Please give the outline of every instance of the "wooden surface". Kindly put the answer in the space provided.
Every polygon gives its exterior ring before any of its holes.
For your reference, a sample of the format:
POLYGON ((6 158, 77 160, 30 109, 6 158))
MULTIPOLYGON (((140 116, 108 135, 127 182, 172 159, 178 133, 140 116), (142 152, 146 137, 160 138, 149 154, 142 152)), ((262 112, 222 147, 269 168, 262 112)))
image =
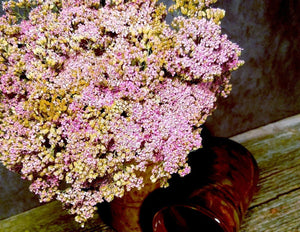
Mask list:
POLYGON ((257 161, 260 171, 259 192, 254 198, 243 223, 241 230, 243 232, 300 232, 300 114, 292 117, 234 137, 232 139, 242 144, 253 154, 257 161))
MULTIPOLYGON (((243 232, 300 232, 300 114, 283 120, 277 122, 230 138, 242 144, 253 154, 257 161, 260 171, 259 191, 255 196, 245 217, 241 230, 243 232)), ((34 209, 30 210, 18 215, 0 221, 0 232, 32 232, 36 231, 47 232, 67 232, 100 231, 107 232, 112 230, 102 222, 98 215, 89 223, 84 228, 80 228, 74 221, 72 217, 62 210, 60 203, 53 202, 34 209)))

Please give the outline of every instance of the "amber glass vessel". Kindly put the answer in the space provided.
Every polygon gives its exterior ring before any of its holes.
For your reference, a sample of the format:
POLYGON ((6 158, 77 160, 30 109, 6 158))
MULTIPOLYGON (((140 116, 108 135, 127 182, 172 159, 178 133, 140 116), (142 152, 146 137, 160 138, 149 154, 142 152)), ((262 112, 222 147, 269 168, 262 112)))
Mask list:
POLYGON ((157 200, 160 195, 166 197, 178 194, 178 198, 174 197, 159 209, 153 216, 152 227, 154 232, 190 232, 195 231, 234 232, 238 231, 243 217, 257 188, 258 176, 258 169, 256 161, 248 150, 241 145, 231 140, 224 138, 210 137, 203 141, 203 148, 191 153, 189 161, 193 172, 181 180, 177 179, 171 185, 169 190, 163 194, 159 193, 156 197, 157 200))

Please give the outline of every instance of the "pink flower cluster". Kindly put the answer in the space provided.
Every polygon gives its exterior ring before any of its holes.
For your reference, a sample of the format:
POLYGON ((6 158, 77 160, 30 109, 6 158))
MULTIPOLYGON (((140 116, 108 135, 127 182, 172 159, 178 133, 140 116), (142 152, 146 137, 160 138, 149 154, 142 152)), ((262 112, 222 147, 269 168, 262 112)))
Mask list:
MULTIPOLYGON (((0 18, 0 161, 10 170, 20 173, 22 177, 31 181, 30 190, 40 196, 41 201, 60 200, 81 223, 94 215, 96 202, 110 201, 116 196, 120 197, 133 188, 142 188, 145 181, 142 174, 151 167, 152 171, 151 181, 166 186, 171 174, 178 173, 183 176, 189 173, 190 169, 187 163, 187 156, 190 151, 201 147, 200 127, 215 108, 216 99, 220 96, 227 97, 231 88, 229 83, 231 71, 239 67, 243 63, 238 59, 241 49, 222 35, 218 23, 221 16, 214 12, 222 12, 209 7, 210 1, 199 1, 198 5, 181 6, 181 10, 190 17, 180 16, 175 18, 171 27, 164 21, 167 11, 163 3, 159 4, 155 0, 109 1, 58 0, 32 1, 21 0, 17 2, 11 1, 4 3, 6 14, 0 18), (28 15, 16 15, 16 8, 21 8, 25 12, 30 9, 28 15)), ((180 6, 180 1, 176 1, 176 7, 180 6)))

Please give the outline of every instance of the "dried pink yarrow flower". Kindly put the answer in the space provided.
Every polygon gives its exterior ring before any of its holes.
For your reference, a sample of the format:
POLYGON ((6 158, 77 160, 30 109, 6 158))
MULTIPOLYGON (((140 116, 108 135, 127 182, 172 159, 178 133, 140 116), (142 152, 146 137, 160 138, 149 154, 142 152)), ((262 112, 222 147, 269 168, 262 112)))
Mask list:
POLYGON ((224 14, 222 10, 208 7, 213 1, 196 1, 183 5, 182 1, 176 1, 170 10, 175 11, 180 9, 183 16, 175 17, 171 26, 164 21, 167 11, 163 3, 159 4, 154 0, 117 1, 49 0, 44 1, 32 0, 21 0, 17 2, 11 1, 3 3, 6 13, 0 19, 0 160, 9 169, 21 174, 22 178, 32 181, 30 190, 39 195, 42 202, 58 199, 76 216, 76 220, 81 223, 92 217, 97 203, 112 200, 115 196, 122 197, 125 191, 129 191, 133 188, 142 188, 145 181, 142 174, 148 168, 152 169, 151 181, 165 186, 172 173, 179 173, 182 177, 191 171, 187 163, 187 156, 190 151, 201 147, 200 127, 215 108, 215 102, 219 96, 226 97, 232 88, 229 83, 231 71, 239 67, 243 63, 238 59, 241 49, 222 35, 219 23, 224 14))

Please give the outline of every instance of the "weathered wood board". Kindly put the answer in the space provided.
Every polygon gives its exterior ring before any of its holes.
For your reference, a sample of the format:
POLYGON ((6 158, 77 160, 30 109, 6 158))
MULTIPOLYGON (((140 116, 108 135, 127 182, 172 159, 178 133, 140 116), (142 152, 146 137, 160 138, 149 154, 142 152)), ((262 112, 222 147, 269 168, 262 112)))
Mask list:
MULTIPOLYGON (((241 230, 243 232, 300 232, 300 114, 254 130, 249 131, 230 138, 242 144, 253 154, 257 161, 260 171, 259 191, 255 196, 245 217, 241 230)), ((107 232, 112 230, 102 222, 98 215, 83 228, 82 228, 74 221, 72 216, 67 214, 61 207, 60 203, 53 202, 34 209, 30 210, 18 215, 0 221, 0 232, 77 232, 100 231, 107 232)))
POLYGON ((257 161, 260 171, 259 191, 255 196, 246 216, 241 229, 242 232, 300 232, 300 115, 295 116, 233 137, 232 139, 242 144, 253 154, 257 161))
POLYGON ((114 231, 104 224, 97 214, 95 216, 84 228, 81 228, 78 223, 75 222, 73 216, 68 214, 65 210, 63 210, 60 202, 55 201, 33 209, 1 221, 0 222, 0 232, 78 232, 86 232, 103 231, 107 232, 114 231))

